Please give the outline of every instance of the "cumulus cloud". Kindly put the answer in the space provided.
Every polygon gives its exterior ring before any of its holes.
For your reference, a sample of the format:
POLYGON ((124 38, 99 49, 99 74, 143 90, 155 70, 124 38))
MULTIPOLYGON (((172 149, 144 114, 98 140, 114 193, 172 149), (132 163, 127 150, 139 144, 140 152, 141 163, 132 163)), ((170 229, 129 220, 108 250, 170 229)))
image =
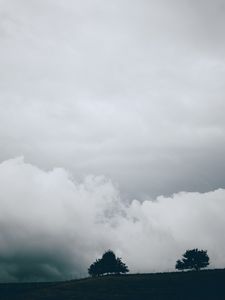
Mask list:
POLYGON ((225 249, 224 234, 225 222, 224 218, 225 204, 225 190, 221 189, 205 193, 193 193, 181 192, 169 197, 160 196, 153 201, 148 198, 144 201, 134 200, 128 204, 124 202, 117 186, 103 176, 88 176, 82 181, 76 181, 69 172, 63 169, 56 168, 50 171, 45 171, 31 164, 27 163, 21 157, 1 162, 0 167, 0 277, 1 281, 50 280, 57 280, 85 276, 90 263, 101 255, 105 249, 113 249, 128 265, 132 272, 144 272, 173 270, 176 261, 186 249, 196 247, 207 249, 210 257, 212 267, 225 267, 224 253, 225 249))

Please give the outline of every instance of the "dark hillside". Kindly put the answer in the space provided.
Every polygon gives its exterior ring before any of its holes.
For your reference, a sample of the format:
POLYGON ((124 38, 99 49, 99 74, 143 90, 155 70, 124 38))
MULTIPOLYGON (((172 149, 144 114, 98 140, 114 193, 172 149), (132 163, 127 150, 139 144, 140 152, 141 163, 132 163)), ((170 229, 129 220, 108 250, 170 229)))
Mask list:
POLYGON ((218 299, 225 300, 225 270, 209 270, 207 271, 193 272, 146 274, 111 276, 107 276, 99 278, 90 278, 79 280, 55 283, 40 283, 12 284, 0 284, 0 300, 48 300, 105 300, 141 300, 150 299, 154 300, 169 299, 175 300, 180 299, 198 299, 211 300, 218 299))

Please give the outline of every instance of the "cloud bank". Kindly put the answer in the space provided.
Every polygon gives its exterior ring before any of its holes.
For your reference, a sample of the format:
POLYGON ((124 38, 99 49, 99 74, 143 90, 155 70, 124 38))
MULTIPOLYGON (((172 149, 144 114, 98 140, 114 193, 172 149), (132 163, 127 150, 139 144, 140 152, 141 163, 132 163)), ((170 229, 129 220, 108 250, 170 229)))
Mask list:
POLYGON ((33 164, 45 169, 51 169, 57 166, 71 170, 76 178, 91 174, 104 174, 119 183, 121 191, 129 197, 145 198, 145 194, 154 197, 160 194, 169 195, 181 190, 205 192, 225 186, 225 100, 225 9, 224 0, 113 0, 0 0, 0 67, 0 119, 1 161, 21 155, 33 164))
POLYGON ((16 158, 0 163, 0 281, 57 280, 86 276, 88 266, 106 250, 110 248, 127 263, 132 272, 149 272, 174 270, 175 262, 186 249, 197 247, 208 250, 211 261, 211 267, 225 267, 224 253, 225 249, 224 232, 225 224, 224 214, 225 208, 225 189, 220 189, 206 193, 193 193, 181 192, 169 197, 159 196, 154 201, 148 198, 144 201, 134 200, 129 203, 124 203, 118 188, 108 179, 102 176, 88 176, 84 181, 76 182, 67 170, 56 168, 47 172, 31 164, 24 162, 23 158, 16 158))

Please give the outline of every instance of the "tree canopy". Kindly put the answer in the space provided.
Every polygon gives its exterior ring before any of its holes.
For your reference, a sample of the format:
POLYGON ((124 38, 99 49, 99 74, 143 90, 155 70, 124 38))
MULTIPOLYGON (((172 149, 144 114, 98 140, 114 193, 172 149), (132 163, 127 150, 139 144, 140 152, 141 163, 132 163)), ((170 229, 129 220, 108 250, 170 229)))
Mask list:
POLYGON ((209 257, 206 250, 199 250, 196 248, 197 249, 187 250, 183 255, 183 256, 181 260, 177 260, 175 268, 179 270, 189 269, 193 269, 197 271, 208 266, 209 264, 209 257))
POLYGON ((117 258, 113 251, 109 250, 103 254, 101 259, 97 259, 94 263, 91 264, 88 270, 88 273, 92 276, 98 276, 106 274, 116 274, 125 273, 129 272, 128 267, 122 262, 121 258, 117 258))

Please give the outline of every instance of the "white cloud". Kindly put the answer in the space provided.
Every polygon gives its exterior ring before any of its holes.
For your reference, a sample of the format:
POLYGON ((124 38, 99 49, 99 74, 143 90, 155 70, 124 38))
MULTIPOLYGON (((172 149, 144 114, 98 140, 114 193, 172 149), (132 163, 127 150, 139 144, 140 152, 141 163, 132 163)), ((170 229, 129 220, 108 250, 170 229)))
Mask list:
POLYGON ((102 254, 104 250, 111 248, 127 263, 132 272, 144 272, 173 270, 176 261, 183 253, 187 249, 196 247, 208 250, 211 261, 211 267, 225 267, 224 257, 225 245, 223 237, 225 225, 224 217, 225 203, 224 199, 225 190, 221 189, 206 193, 193 193, 181 192, 169 197, 160 196, 155 201, 147 200, 143 202, 136 200, 125 204, 119 191, 111 181, 103 177, 88 176, 83 182, 77 182, 72 178, 70 173, 62 169, 55 169, 48 172, 24 162, 22 157, 1 162, 0 167, 0 272, 0 280, 30 280, 63 279, 86 274, 87 268, 91 262, 102 254))

